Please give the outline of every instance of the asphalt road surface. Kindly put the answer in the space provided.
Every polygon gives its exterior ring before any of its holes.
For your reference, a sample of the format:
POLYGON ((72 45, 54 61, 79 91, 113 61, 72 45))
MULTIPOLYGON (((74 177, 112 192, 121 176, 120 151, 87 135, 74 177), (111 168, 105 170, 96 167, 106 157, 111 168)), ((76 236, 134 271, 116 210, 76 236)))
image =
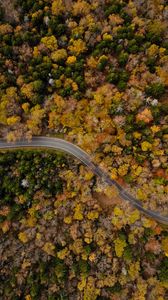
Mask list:
POLYGON ((68 153, 77 158, 85 165, 96 175, 100 177, 105 183, 111 186, 115 186, 119 192, 119 196, 124 200, 128 201, 136 208, 147 216, 163 224, 168 225, 168 217, 160 215, 159 213, 154 211, 143 208, 141 202, 132 196, 119 184, 115 180, 111 179, 107 173, 103 171, 100 167, 93 163, 90 156, 87 153, 77 146, 69 142, 59 138, 46 137, 40 136, 38 137, 33 137, 31 141, 23 140, 18 141, 14 143, 8 143, 4 140, 0 138, 0 149, 24 148, 28 147, 37 148, 41 147, 50 148, 68 153))

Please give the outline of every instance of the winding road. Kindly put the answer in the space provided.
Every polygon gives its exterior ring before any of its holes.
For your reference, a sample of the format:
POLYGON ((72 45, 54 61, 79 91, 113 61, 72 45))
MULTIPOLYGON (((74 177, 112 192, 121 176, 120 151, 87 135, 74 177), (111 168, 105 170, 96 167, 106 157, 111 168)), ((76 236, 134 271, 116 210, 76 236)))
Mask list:
POLYGON ((168 217, 160 215, 159 213, 148 209, 143 208, 141 202, 132 196, 119 184, 115 180, 111 179, 107 173, 105 172, 91 160, 91 157, 83 150, 79 147, 69 142, 59 138, 56 138, 41 136, 37 137, 33 137, 31 141, 23 140, 18 141, 14 143, 7 143, 4 139, 0 139, 0 149, 24 148, 29 147, 37 148, 41 147, 50 148, 62 151, 72 155, 77 158, 85 165, 96 175, 100 177, 105 183, 111 186, 115 186, 118 189, 119 195, 122 199, 128 201, 136 208, 147 216, 163 224, 168 225, 168 217))

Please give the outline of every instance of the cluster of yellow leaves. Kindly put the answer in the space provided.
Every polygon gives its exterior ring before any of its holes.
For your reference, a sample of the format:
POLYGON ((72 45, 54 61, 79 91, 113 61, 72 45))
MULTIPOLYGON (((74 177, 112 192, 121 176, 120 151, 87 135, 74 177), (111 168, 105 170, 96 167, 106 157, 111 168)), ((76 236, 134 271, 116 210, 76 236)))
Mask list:
POLYGON ((136 242, 135 234, 136 233, 132 232, 130 234, 129 232, 128 238, 129 244, 133 245, 137 243, 136 242))
POLYGON ((131 225, 132 224, 136 222, 138 219, 139 221, 140 216, 140 212, 137 210, 134 211, 134 213, 133 211, 129 217, 129 221, 131 225))
MULTIPOLYGON (((96 26, 96 20, 93 14, 88 14, 86 17, 85 24, 87 25, 84 25, 88 27, 90 31, 94 30, 96 26)), ((92 8, 94 5, 92 1, 93 6, 92 4, 92 8)))
POLYGON ((52 3, 52 14, 57 16, 64 12, 65 8, 64 1, 62 0, 54 0, 52 3))
POLYGON ((149 48, 148 47, 147 54, 151 59, 151 57, 155 57, 159 52, 159 46, 155 45, 157 44, 152 44, 149 48))
POLYGON ((111 148, 112 152, 113 152, 120 155, 121 154, 123 149, 120 147, 116 145, 113 145, 111 148))
POLYGON ((147 285, 146 281, 140 278, 137 278, 137 289, 134 294, 134 298, 132 299, 141 300, 146 300, 146 296, 148 284, 147 285))
POLYGON ((41 130, 41 124, 42 120, 45 115, 45 110, 40 107, 40 105, 37 105, 35 106, 31 109, 31 113, 29 119, 27 121, 27 126, 30 131, 31 129, 31 131, 33 135, 37 135, 40 134, 41 130))
POLYGON ((38 231, 36 234, 36 240, 39 241, 42 239, 42 233, 41 235, 38 231))
POLYGON ((31 100, 31 98, 32 98, 34 93, 33 92, 33 83, 29 82, 31 83, 25 84, 24 83, 22 87, 21 88, 21 93, 29 99, 31 100))
POLYGON ((112 168, 111 170, 111 174, 110 175, 112 179, 117 179, 117 168, 112 168))
POLYGON ((72 222, 72 217, 70 216, 68 216, 64 218, 65 225, 66 224, 71 224, 72 222))
POLYGON ((167 237, 163 239, 162 242, 162 248, 165 253, 165 254, 168 258, 168 237, 167 237))
POLYGON ((84 27, 82 26, 76 26, 76 27, 72 29, 72 32, 73 36, 77 36, 75 37, 81 36, 84 32, 84 27))
POLYGON ((84 287, 83 300, 96 300, 98 295, 100 295, 100 289, 96 288, 95 283, 95 279, 91 276, 90 275, 87 279, 86 283, 84 287))
POLYGON ((25 296, 25 300, 32 300, 32 298, 30 294, 29 294, 25 296))
POLYGON ((7 137, 6 135, 7 142, 16 142, 17 138, 16 134, 15 133, 15 132, 10 131, 7 133, 7 137))
POLYGON ((10 126, 20 122, 20 119, 22 119, 18 116, 11 116, 13 117, 8 117, 7 120, 7 125, 9 125, 10 126))
POLYGON ((89 261, 94 262, 96 258, 96 255, 93 251, 89 256, 89 261))
POLYGON ((156 225, 156 221, 148 218, 143 218, 143 227, 148 228, 154 228, 156 225))
POLYGON ((88 211, 87 218, 90 220, 94 220, 98 218, 99 214, 97 211, 90 211, 89 213, 88 211))
POLYGON ((168 86, 168 78, 167 67, 163 68, 159 67, 156 67, 156 70, 158 75, 165 86, 168 86))
POLYGON ((28 241, 28 237, 26 233, 27 232, 20 232, 18 235, 19 240, 23 243, 27 243, 28 241))
POLYGON ((33 50, 33 55, 34 57, 38 57, 40 53, 40 52, 37 46, 35 46, 33 50))
POLYGON ((137 188, 137 198, 140 200, 145 201, 147 198, 147 194, 145 190, 139 188, 138 190, 137 188))
POLYGON ((75 213, 74 212, 73 218, 76 220, 81 220, 79 221, 83 220, 83 212, 82 205, 79 203, 77 203, 74 209, 75 213))
POLYGON ((27 102, 26 102, 22 104, 22 108, 26 114, 30 111, 29 110, 30 104, 27 102))
POLYGON ((64 87, 68 87, 71 86, 73 90, 73 91, 77 91, 78 90, 78 86, 76 82, 75 82, 71 79, 70 78, 66 78, 64 82, 64 87))
POLYGON ((111 35, 107 33, 103 34, 103 40, 108 41, 112 40, 112 35, 111 35))
POLYGON ((74 64, 76 61, 76 56, 69 56, 67 59, 66 63, 69 65, 74 64))
POLYGON ((166 29, 166 23, 161 21, 162 20, 156 19, 153 20, 149 23, 148 28, 149 32, 151 32, 153 34, 161 35, 166 29))
POLYGON ((124 212, 123 210, 116 206, 115 205, 114 211, 114 215, 117 216, 123 216, 124 212))
MULTIPOLYGON (((118 129, 117 138, 119 142, 122 146, 130 146, 131 144, 131 142, 126 139, 126 134, 123 129, 120 128, 118 129)), ((116 118, 120 118, 121 117, 116 117, 115 119, 116 121, 116 118)))
POLYGON ((138 166, 134 169, 133 176, 138 176, 142 173, 143 169, 141 166, 138 166))
POLYGON ((76 254, 78 255, 82 253, 83 253, 83 243, 82 239, 76 238, 74 242, 69 247, 69 249, 73 251, 75 255, 76 254))
POLYGON ((55 248, 55 244, 54 246, 51 242, 46 242, 43 247, 43 250, 49 255, 55 256, 55 251, 54 253, 55 248))
MULTIPOLYGON (((154 148, 153 153, 155 156, 160 156, 160 157, 164 155, 165 153, 164 149, 155 149, 154 148)), ((155 139, 155 141, 156 141, 156 140, 155 139)))
MULTIPOLYGON (((90 223, 85 223, 83 226, 83 227, 85 230, 84 237, 84 241, 88 244, 90 244, 92 241, 93 237, 93 233, 91 228, 90 223)), ((84 253, 83 255, 83 259, 87 259, 87 256, 89 256, 84 253)))
POLYGON ((15 99, 16 103, 18 100, 17 89, 14 87, 10 87, 6 89, 6 94, 2 95, 2 97, 0 99, 0 123, 5 124, 7 124, 7 108, 8 104, 12 103, 15 99))
POLYGON ((83 290, 86 285, 86 276, 82 274, 81 276, 81 280, 78 284, 78 288, 80 291, 84 291, 83 290))
POLYGON ((99 279, 97 283, 97 286, 100 288, 107 286, 108 287, 113 287, 116 281, 116 279, 114 275, 105 275, 103 279, 99 279))
POLYGON ((127 245, 126 241, 124 239, 118 238, 114 240, 115 250, 116 254, 118 257, 122 257, 124 250, 124 249, 127 245))
POLYGON ((128 272, 132 280, 134 280, 139 277, 140 265, 139 261, 135 262, 130 263, 128 272))
POLYGON ((71 43, 68 48, 73 54, 78 55, 81 53, 82 53, 87 49, 86 44, 82 39, 77 39, 79 40, 70 40, 70 44, 71 43))
POLYGON ((114 216, 112 218, 111 222, 117 229, 121 229, 124 223, 125 225, 127 222, 127 220, 125 216, 125 211, 120 208, 117 206, 115 206, 114 210, 113 214, 114 212, 114 216))
POLYGON ((90 7, 89 3, 85 2, 87 1, 81 0, 77 0, 79 1, 75 1, 73 5, 72 12, 74 16, 81 15, 88 15, 89 11, 90 11, 90 7))
POLYGON ((17 84, 20 88, 24 83, 24 80, 23 75, 19 75, 17 78, 17 84))
POLYGON ((36 225, 37 219, 34 217, 30 217, 26 219, 25 225, 27 225, 29 227, 34 227, 36 225))
POLYGON ((31 208, 28 209, 28 212, 31 217, 34 217, 37 210, 38 211, 40 208, 40 204, 33 204, 31 208))
POLYGON ((107 235, 105 231, 101 228, 98 228, 94 235, 94 239, 96 242, 98 246, 103 246, 105 243, 107 235))
POLYGON ((69 251, 67 247, 65 247, 65 248, 57 252, 57 257, 62 260, 64 260, 65 257, 69 255, 69 251))
POLYGON ((84 179, 88 181, 92 179, 94 175, 91 171, 89 173, 88 171, 84 177, 84 179))
POLYGON ((51 57, 54 62, 57 62, 61 60, 65 60, 67 57, 67 51, 64 49, 61 49, 57 50, 53 52, 52 51, 51 57))
POLYGON ((0 224, 0 228, 2 229, 3 233, 5 233, 9 231, 11 224, 11 222, 7 220, 6 220, 0 224))
POLYGON ((141 139, 142 134, 136 131, 134 132, 133 133, 133 137, 136 139, 141 139))
POLYGON ((44 215, 44 220, 52 220, 54 216, 54 212, 52 211, 47 211, 44 215))
POLYGON ((97 60, 92 56, 87 59, 87 64, 90 68, 95 69, 97 66, 97 60))
POLYGON ((14 98, 17 102, 19 99, 19 98, 17 94, 17 88, 16 87, 12 87, 12 86, 6 89, 6 95, 10 98, 14 98))
POLYGON ((65 106, 65 100, 60 96, 56 94, 57 95, 53 95, 53 99, 54 103, 56 106, 56 111, 58 112, 62 112, 62 110, 65 106))
POLYGON ((151 130, 154 134, 160 131, 161 127, 160 129, 160 126, 154 125, 150 127, 151 130))
POLYGON ((127 174, 129 166, 129 164, 125 164, 121 165, 118 169, 118 174, 123 177, 124 176, 127 174))
POLYGON ((59 120, 57 112, 53 111, 49 113, 49 123, 48 127, 51 129, 53 129, 57 127, 58 125, 59 127, 59 120))
POLYGON ((52 35, 53 36, 44 37, 41 39, 41 43, 43 43, 49 50, 53 51, 57 49, 57 41, 56 37, 52 35))
POLYGON ((150 151, 152 148, 152 144, 147 141, 143 141, 141 144, 142 151, 147 152, 145 151, 150 151))

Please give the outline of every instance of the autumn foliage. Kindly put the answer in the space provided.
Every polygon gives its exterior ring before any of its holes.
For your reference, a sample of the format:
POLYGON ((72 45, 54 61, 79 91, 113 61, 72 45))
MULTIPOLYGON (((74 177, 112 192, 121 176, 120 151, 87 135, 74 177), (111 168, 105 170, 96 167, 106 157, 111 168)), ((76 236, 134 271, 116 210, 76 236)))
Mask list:
MULTIPOLYGON (((168 10, 167 1, 85 0, 70 1, 66 0, 16 0, 11 17, 16 12, 16 18, 9 17, 7 7, 0 3, 0 137, 13 142, 23 138, 31 140, 32 136, 44 135, 61 137, 74 143, 84 149, 98 165, 140 201, 145 208, 149 208, 167 216, 168 192, 168 113, 167 89, 168 85, 168 44, 167 40, 168 24, 167 20, 168 10)), ((107 186, 93 175, 89 170, 70 158, 66 159, 46 152, 39 154, 30 151, 24 154, 19 152, 0 154, 0 255, 2 263, 0 267, 0 298, 7 300, 19 299, 34 300, 72 299, 97 300, 102 299, 123 300, 168 299, 168 248, 167 229, 142 215, 122 200, 115 188, 107 186)))

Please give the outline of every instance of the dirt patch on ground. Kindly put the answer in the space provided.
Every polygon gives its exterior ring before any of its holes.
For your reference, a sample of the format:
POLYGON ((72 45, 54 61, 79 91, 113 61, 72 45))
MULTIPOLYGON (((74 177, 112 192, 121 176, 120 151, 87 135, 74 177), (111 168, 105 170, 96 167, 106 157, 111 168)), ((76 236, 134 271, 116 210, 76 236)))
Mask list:
POLYGON ((16 10, 15 5, 15 0, 0 0, 0 4, 3 9, 4 13, 5 20, 8 22, 18 22, 19 20, 19 12, 16 10))
POLYGON ((106 210, 110 212, 111 210, 112 209, 113 209, 115 205, 123 205, 123 200, 118 196, 113 196, 109 198, 110 197, 106 196, 104 192, 94 192, 93 195, 94 199, 96 199, 101 207, 106 210))

